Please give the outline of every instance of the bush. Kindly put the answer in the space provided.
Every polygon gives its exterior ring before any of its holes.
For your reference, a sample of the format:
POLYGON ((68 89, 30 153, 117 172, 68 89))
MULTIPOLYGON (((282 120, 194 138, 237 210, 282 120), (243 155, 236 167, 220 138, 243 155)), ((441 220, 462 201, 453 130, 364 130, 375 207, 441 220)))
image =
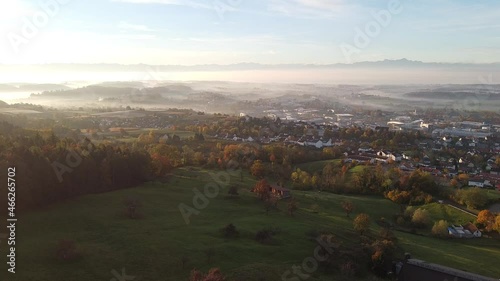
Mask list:
POLYGON ((455 195, 457 201, 461 204, 465 204, 468 208, 472 209, 476 209, 485 206, 488 201, 488 197, 486 191, 476 187, 477 188, 471 188, 458 190, 455 195))
POLYGON ((239 195, 238 191, 238 187, 234 185, 233 185, 229 188, 228 193, 229 195, 233 196, 237 196, 239 195))
POLYGON ((265 230, 262 230, 258 231, 255 238, 259 243, 266 244, 270 243, 272 240, 272 235, 269 231, 265 230))
POLYGON ((197 270, 192 270, 191 272, 190 281, 224 281, 228 280, 226 278, 221 272, 218 268, 214 268, 210 269, 207 275, 206 275, 201 272, 197 270))
POLYGON ((257 232, 255 239, 259 242, 263 244, 270 244, 272 241, 273 236, 274 236, 281 232, 278 228, 265 228, 267 229, 263 229, 257 232))
POLYGON ((397 237, 396 236, 392 231, 387 228, 382 228, 379 234, 379 235, 382 240, 386 240, 395 242, 397 241, 397 237))
POLYGON ((425 227, 430 223, 430 218, 429 213, 427 210, 419 208, 413 213, 412 220, 412 224, 416 227, 424 228, 425 227))
POLYGON ((448 222, 444 220, 440 220, 440 221, 435 222, 434 226, 433 226, 431 231, 434 236, 441 238, 445 238, 449 236, 448 229, 449 224, 448 222))
POLYGON ((239 233, 236 228, 232 223, 230 223, 220 230, 225 238, 235 238, 239 236, 239 233))
POLYGON ((142 202, 141 204, 140 200, 129 197, 124 200, 125 210, 124 209, 125 216, 131 219, 139 219, 144 217, 140 211, 140 209, 142 206, 142 202))
POLYGON ((354 230, 360 232, 361 236, 362 235, 369 229, 370 223, 370 218, 367 214, 361 213, 363 214, 360 214, 355 218, 353 222, 354 230))

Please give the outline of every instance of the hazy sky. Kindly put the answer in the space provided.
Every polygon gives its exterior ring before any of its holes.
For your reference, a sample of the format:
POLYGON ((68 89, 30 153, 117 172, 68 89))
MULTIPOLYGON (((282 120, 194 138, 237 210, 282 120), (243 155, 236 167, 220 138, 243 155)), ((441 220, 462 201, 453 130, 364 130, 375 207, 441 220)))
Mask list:
POLYGON ((133 64, 137 63, 156 64, 226 64, 242 62, 253 62, 270 64, 287 63, 303 63, 320 64, 407 58, 413 60, 447 62, 500 62, 500 0, 471 1, 461 0, 223 0, 3 0, 0 5, 0 63, 14 64, 21 63, 112 63, 133 64), (370 35, 356 43, 356 37, 363 38, 356 29, 366 32, 367 27, 370 35), (383 15, 375 24, 376 14, 383 15), (52 3, 44 8, 42 3, 52 3))

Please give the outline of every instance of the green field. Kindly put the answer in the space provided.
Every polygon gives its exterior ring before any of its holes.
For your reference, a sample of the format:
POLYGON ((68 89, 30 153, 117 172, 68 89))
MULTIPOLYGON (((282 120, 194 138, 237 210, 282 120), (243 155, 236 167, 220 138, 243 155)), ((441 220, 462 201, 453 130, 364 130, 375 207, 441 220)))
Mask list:
MULTIPOLYGON (((445 220, 451 224, 460 225, 470 222, 474 222, 476 219, 476 217, 466 213, 458 210, 449 206, 437 203, 432 203, 424 206, 421 208, 426 209, 429 213, 432 221, 445 220)), ((413 209, 417 209, 419 207, 412 207, 413 209)))
POLYGON ((309 173, 320 172, 322 171, 325 166, 329 163, 334 163, 332 164, 338 165, 341 161, 341 159, 334 159, 336 160, 331 160, 317 161, 300 164, 296 165, 296 168, 300 168, 300 169, 309 173))
MULTIPOLYGON (((186 224, 177 206, 182 203, 193 206, 193 188, 203 189, 205 184, 213 181, 208 171, 192 168, 183 168, 175 171, 168 184, 150 183, 136 188, 78 198, 40 211, 34 211, 20 216, 17 226, 17 274, 8 276, 5 269, 6 259, 4 242, 0 244, 2 270, 0 274, 0 280, 38 281, 71 280, 113 280, 112 269, 120 273, 123 267, 128 275, 137 276, 137 280, 187 280, 191 269, 196 268, 205 271, 212 267, 219 267, 227 275, 242 280, 281 280, 281 275, 293 265, 301 264, 304 259, 312 256, 316 245, 307 234, 313 231, 331 231, 347 246, 360 241, 352 226, 352 218, 347 218, 340 207, 340 202, 348 197, 356 207, 355 213, 367 212, 373 220, 383 217, 390 219, 399 209, 398 205, 379 197, 349 197, 321 192, 293 192, 300 208, 294 218, 286 215, 286 202, 279 202, 279 211, 272 211, 267 215, 262 205, 248 189, 256 183, 246 172, 242 183, 238 175, 230 179, 230 184, 240 185, 240 199, 230 199, 225 195, 227 187, 223 188, 219 196, 209 200, 209 205, 191 218, 190 224, 186 224), (59 239, 74 239, 82 256, 78 261, 67 263, 56 260, 54 252, 59 239), (123 217, 123 200, 128 197, 138 198, 142 203, 143 219, 133 220, 123 217), (257 243, 254 238, 257 231, 267 227, 277 228, 280 232, 270 246, 257 243), (240 232, 240 237, 233 240, 224 239, 218 230, 232 222, 240 232), (215 254, 208 264, 206 253, 211 248, 215 254), (184 256, 189 261, 183 270, 181 261, 184 256), (311 211, 313 205, 318 205, 317 212, 311 211)), ((500 255, 500 242, 489 239, 444 241, 428 237, 396 232, 401 244, 413 257, 495 277, 500 277, 500 269, 496 264, 500 255)), ((317 270, 309 280, 340 280, 338 276, 324 275, 323 270, 317 270)), ((439 216, 439 206, 429 206, 433 211, 433 216, 439 216)), ((372 222, 372 233, 378 232, 379 227, 372 222)))

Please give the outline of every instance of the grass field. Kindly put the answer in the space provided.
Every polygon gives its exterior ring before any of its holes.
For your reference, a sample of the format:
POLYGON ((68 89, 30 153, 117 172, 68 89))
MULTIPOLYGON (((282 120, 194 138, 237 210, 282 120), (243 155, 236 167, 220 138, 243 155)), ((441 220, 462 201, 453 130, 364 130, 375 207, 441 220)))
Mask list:
MULTIPOLYGON (((262 205, 248 189, 256 183, 246 172, 242 183, 238 175, 230 179, 230 184, 241 185, 239 199, 228 199, 225 195, 227 188, 222 189, 220 195, 209 200, 209 205, 200 211, 199 215, 193 215, 189 224, 185 223, 178 207, 181 203, 193 206, 194 187, 202 190, 206 183, 213 182, 209 171, 193 168, 184 168, 175 171, 168 184, 150 183, 140 187, 103 194, 90 195, 20 216, 17 226, 17 274, 8 276, 4 267, 0 273, 0 280, 39 281, 70 280, 74 281, 113 280, 112 269, 121 272, 124 267, 127 275, 136 276, 136 280, 187 280, 192 268, 207 270, 212 267, 220 267, 225 274, 243 280, 281 280, 281 275, 293 265, 301 264, 304 259, 312 256, 316 245, 306 233, 323 230, 334 232, 344 245, 359 243, 359 237, 352 228, 352 217, 361 212, 369 213, 373 221, 382 217, 389 219, 400 209, 398 205, 379 197, 352 197, 316 192, 293 192, 300 208, 294 218, 286 215, 286 202, 280 202, 278 211, 271 211, 267 216, 262 205), (59 239, 75 240, 83 258, 70 263, 64 263, 57 260, 54 252, 59 239), (131 220, 123 216, 123 200, 128 197, 138 198, 142 203, 143 219, 131 220), (273 227, 281 230, 271 245, 263 245, 256 242, 254 238, 257 231, 267 227, 273 227), (224 239, 218 230, 232 222, 240 232, 240 237, 233 240, 224 239), (356 207, 355 213, 347 219, 340 206, 340 202, 348 197, 356 207), (215 254, 208 264, 206 253, 211 248, 215 254), (187 267, 183 269, 181 260, 185 256, 188 260, 187 267), (318 205, 317 213, 311 211, 313 205, 318 205)), ((444 241, 432 238, 396 232, 401 244, 413 257, 495 277, 500 277, 500 268, 495 265, 500 255, 500 243, 489 239, 444 241)), ((341 280, 336 276, 327 276, 319 269, 309 280, 341 280)), ((6 265, 5 246, 2 242, 0 263, 6 265)), ((440 215, 438 206, 429 206, 437 220, 440 215)), ((372 222, 372 232, 378 232, 379 227, 372 222)))
MULTIPOLYGON (((450 224, 461 225, 472 221, 473 223, 476 219, 476 217, 451 207, 450 206, 437 203, 433 203, 423 206, 422 208, 428 210, 432 221, 445 220, 449 222, 450 224)), ((413 207, 413 209, 417 209, 417 207, 413 207)))
POLYGON ((322 171, 325 166, 329 163, 332 163, 336 165, 340 163, 342 161, 339 159, 334 159, 336 160, 331 160, 317 161, 306 163, 296 165, 296 168, 300 168, 300 169, 309 173, 320 172, 322 171))

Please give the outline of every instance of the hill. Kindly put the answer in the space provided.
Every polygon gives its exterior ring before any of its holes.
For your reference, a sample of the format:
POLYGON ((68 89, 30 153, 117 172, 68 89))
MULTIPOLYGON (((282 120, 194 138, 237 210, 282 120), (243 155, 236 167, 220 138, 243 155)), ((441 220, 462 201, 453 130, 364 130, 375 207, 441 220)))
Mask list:
MULTIPOLYGON (((323 193, 292 191, 299 205, 299 210, 294 217, 287 216, 286 202, 279 202, 277 211, 272 211, 267 215, 262 205, 249 190, 256 181, 244 172, 243 182, 238 175, 229 180, 230 185, 240 185, 239 198, 231 199, 226 196, 227 188, 222 188, 219 195, 209 200, 207 206, 198 210, 199 214, 190 216, 190 223, 186 224, 179 210, 180 203, 193 206, 194 187, 202 191, 206 183, 213 183, 212 176, 214 172, 193 168, 177 169, 171 176, 168 183, 149 183, 137 188, 83 197, 42 210, 19 216, 17 227, 17 241, 18 271, 14 277, 6 278, 6 271, 0 271, 0 280, 76 280, 109 280, 113 278, 113 270, 121 273, 123 268, 128 276, 141 277, 136 280, 187 280, 191 269, 195 268, 206 271, 212 267, 220 267, 223 273, 241 280, 280 280, 283 273, 313 254, 316 244, 310 233, 325 231, 333 232, 345 247, 359 243, 359 236, 352 228, 352 218, 346 217, 339 204, 348 197, 356 207, 355 213, 367 212, 374 220, 383 217, 389 218, 399 210, 399 206, 380 197, 355 196, 351 197, 323 193), (55 249, 60 239, 74 240, 81 258, 72 262, 61 262, 55 258, 55 249), (123 216, 125 198, 134 198, 141 202, 140 213, 143 218, 132 220, 123 216), (261 244, 255 241, 255 233, 264 228, 273 229, 278 233, 269 244, 261 244), (240 233, 237 239, 224 239, 219 229, 232 222, 240 233), (182 260, 187 263, 183 269, 182 260)), ((397 236, 406 250, 410 251, 414 257, 491 276, 500 276, 500 270, 495 264, 500 253, 499 244, 487 239, 446 241, 427 237, 397 232, 397 236)), ((309 280, 343 280, 340 276, 328 274, 318 269, 309 280)), ((380 227, 373 223, 371 227, 372 233, 378 233, 380 227)), ((0 261, 5 265, 7 255, 2 255, 0 261)))

